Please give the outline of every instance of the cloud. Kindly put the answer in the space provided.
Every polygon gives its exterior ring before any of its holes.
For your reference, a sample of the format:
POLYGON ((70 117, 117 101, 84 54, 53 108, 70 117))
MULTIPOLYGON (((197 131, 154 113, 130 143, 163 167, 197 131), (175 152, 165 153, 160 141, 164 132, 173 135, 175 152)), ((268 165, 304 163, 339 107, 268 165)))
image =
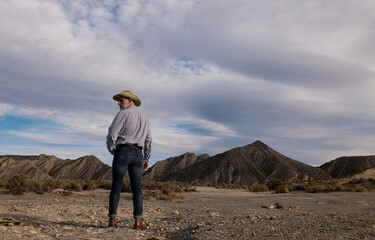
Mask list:
POLYGON ((0 7, 0 115, 5 127, 9 116, 29 121, 29 125, 19 125, 20 129, 1 128, 4 139, 0 151, 9 153, 17 148, 9 143, 19 138, 27 149, 34 153, 29 146, 57 152, 71 156, 75 153, 80 156, 78 145, 85 151, 102 156, 109 162, 111 157, 106 151, 104 143, 107 129, 118 109, 111 97, 125 89, 132 89, 142 100, 141 108, 150 119, 154 138, 154 160, 188 151, 213 154, 260 139, 282 153, 301 161, 317 163, 330 160, 336 154, 369 154, 373 148, 372 139, 375 116, 374 77, 375 59, 372 53, 374 36, 374 2, 361 0, 361 5, 353 1, 266 1, 239 1, 235 2, 190 0, 186 1, 52 1, 5 1, 0 7))
POLYGON ((9 105, 4 103, 0 103, 0 118, 3 114, 4 115, 10 111, 11 109, 12 111, 12 107, 9 105))

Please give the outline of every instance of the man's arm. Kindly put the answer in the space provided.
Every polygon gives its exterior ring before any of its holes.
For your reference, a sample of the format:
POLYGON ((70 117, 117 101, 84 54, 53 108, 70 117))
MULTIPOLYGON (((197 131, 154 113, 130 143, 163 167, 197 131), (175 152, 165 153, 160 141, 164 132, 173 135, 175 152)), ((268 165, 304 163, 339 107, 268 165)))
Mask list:
POLYGON ((106 143, 108 151, 113 155, 114 153, 117 138, 120 131, 123 127, 124 123, 123 118, 124 118, 124 114, 121 113, 121 110, 116 116, 113 121, 109 128, 107 137, 107 141, 106 143))
POLYGON ((152 140, 151 131, 148 120, 147 122, 147 127, 148 129, 147 134, 145 139, 144 148, 144 161, 147 162, 148 162, 149 159, 151 155, 152 148, 151 144, 152 146, 152 140))

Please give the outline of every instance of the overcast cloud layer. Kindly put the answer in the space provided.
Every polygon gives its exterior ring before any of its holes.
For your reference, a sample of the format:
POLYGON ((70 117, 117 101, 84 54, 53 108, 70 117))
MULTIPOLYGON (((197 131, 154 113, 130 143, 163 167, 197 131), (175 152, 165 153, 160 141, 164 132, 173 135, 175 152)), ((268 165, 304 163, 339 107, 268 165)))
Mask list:
POLYGON ((105 140, 107 129, 119 108, 111 97, 123 90, 132 89, 142 100, 141 110, 150 118, 154 141, 151 163, 187 152, 214 154, 251 143, 258 139, 285 155, 308 164, 319 165, 340 156, 351 155, 373 155, 375 147, 375 2, 371 0, 302 1, 298 0, 282 1, 209 1, 174 1, 170 0, 136 1, 77 1, 5 0, 0 3, 0 154, 53 154, 61 158, 75 158, 92 153, 110 165, 111 155, 106 151, 105 140))

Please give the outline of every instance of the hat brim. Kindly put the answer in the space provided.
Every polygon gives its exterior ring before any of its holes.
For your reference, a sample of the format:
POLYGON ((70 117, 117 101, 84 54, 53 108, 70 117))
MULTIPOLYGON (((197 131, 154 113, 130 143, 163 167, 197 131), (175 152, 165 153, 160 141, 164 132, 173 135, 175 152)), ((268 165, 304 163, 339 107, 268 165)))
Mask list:
POLYGON ((128 98, 132 99, 134 103, 137 107, 141 105, 141 102, 139 98, 135 95, 131 94, 127 92, 123 92, 118 94, 117 93, 114 97, 113 95, 113 100, 118 101, 122 98, 128 98))

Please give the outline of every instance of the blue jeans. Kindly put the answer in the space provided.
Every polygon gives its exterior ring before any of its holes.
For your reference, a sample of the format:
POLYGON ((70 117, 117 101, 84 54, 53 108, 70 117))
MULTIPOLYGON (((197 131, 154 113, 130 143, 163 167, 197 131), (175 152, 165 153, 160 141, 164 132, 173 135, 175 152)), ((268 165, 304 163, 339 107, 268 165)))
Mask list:
POLYGON ((123 146, 115 150, 112 166, 112 182, 110 195, 109 200, 109 217, 116 217, 118 204, 120 198, 120 194, 123 183, 124 175, 128 169, 133 197, 134 219, 142 218, 143 210, 143 198, 141 186, 141 181, 143 164, 143 160, 142 149, 132 146, 123 146))

